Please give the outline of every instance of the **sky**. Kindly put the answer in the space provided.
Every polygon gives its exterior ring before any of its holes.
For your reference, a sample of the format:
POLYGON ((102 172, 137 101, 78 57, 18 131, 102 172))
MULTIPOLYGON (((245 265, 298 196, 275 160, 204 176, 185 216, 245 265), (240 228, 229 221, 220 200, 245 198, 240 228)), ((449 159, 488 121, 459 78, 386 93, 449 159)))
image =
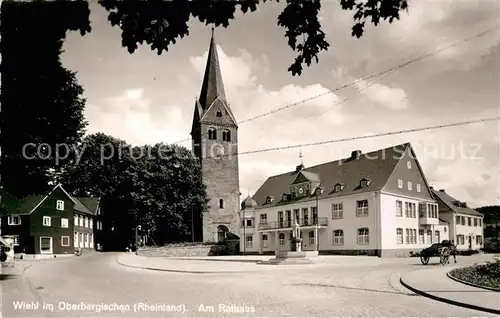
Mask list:
MULTIPOLYGON (((492 1, 411 1, 409 10, 398 21, 367 27, 364 36, 358 39, 351 36, 352 12, 341 10, 338 1, 323 1, 320 21, 331 48, 319 55, 319 63, 305 69, 301 77, 293 76, 286 70, 296 57, 284 36, 285 30, 277 25, 277 17, 284 7, 283 3, 264 3, 255 12, 235 15, 228 28, 216 27, 215 34, 227 99, 236 118, 239 122, 303 100, 309 100, 271 115, 239 124, 239 152, 304 144, 440 125, 500 116, 500 30, 496 30, 447 49, 450 45, 500 25, 500 2, 492 1), (366 81, 360 79, 395 67, 416 57, 437 51, 428 57, 395 70, 389 74, 366 81), (355 82, 344 90, 338 87, 355 82)), ((145 45, 131 55, 121 44, 121 30, 107 22, 107 12, 96 3, 90 3, 92 33, 82 36, 76 32, 68 32, 62 57, 64 67, 77 72, 77 80, 84 87, 87 103, 84 115, 89 122, 87 133, 102 132, 136 145, 183 142, 178 144, 191 149, 190 132, 196 96, 200 93, 212 27, 191 18, 189 26, 190 34, 160 56, 145 45)), ((367 152, 407 142, 411 142, 429 183, 473 207, 500 204, 500 131, 499 120, 474 124, 372 138, 239 155, 240 191, 243 197, 253 194, 268 177, 293 170, 300 163, 299 152, 306 167, 346 157, 355 149, 367 152)))

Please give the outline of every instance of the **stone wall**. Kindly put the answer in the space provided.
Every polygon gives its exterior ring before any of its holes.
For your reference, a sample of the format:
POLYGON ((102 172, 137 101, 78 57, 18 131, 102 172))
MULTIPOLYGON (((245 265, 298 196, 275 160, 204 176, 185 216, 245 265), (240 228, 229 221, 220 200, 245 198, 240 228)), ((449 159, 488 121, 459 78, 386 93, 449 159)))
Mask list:
POLYGON ((239 241, 233 242, 230 241, 225 244, 227 245, 211 244, 191 243, 171 244, 160 247, 148 247, 139 249, 138 254, 147 257, 200 257, 204 256, 227 255, 235 255, 238 251, 233 248, 239 246, 239 241))
POLYGON ((213 245, 201 244, 170 244, 162 247, 148 247, 139 249, 139 254, 148 257, 189 257, 204 256, 208 256, 213 245))
POLYGON ((207 188, 207 195, 210 199, 208 212, 203 214, 203 242, 217 242, 217 226, 224 225, 233 233, 238 233, 239 225, 239 219, 238 212, 240 208, 239 193, 238 158, 234 155, 233 158, 216 159, 210 158, 204 159, 202 162, 203 181, 207 188), (219 199, 223 199, 223 209, 219 208, 219 199))

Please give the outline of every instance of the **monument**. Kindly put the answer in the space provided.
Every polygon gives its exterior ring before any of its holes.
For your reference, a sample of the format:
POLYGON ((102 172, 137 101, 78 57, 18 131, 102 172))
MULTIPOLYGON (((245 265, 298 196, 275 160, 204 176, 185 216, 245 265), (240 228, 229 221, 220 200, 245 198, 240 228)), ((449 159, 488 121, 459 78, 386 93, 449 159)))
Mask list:
POLYGON ((315 263, 309 258, 318 256, 318 251, 302 251, 302 239, 300 236, 300 226, 297 220, 295 219, 292 229, 291 246, 291 251, 275 251, 275 257, 269 260, 264 262, 259 262, 262 264, 286 265, 291 264, 310 264, 315 263))

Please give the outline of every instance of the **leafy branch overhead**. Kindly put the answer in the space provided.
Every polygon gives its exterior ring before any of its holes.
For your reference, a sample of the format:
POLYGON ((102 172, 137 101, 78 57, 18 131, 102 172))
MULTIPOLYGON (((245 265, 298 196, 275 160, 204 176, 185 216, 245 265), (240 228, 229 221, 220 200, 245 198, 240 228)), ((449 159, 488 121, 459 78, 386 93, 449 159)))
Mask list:
MULTIPOLYGON (((246 13, 256 11, 258 6, 268 0, 247 0, 232 1, 224 0, 182 0, 168 1, 100 0, 99 3, 109 12, 108 19, 112 26, 119 26, 122 31, 122 45, 127 48, 130 53, 134 53, 139 44, 147 44, 160 55, 179 39, 189 35, 188 21, 193 17, 204 23, 227 28, 234 18, 238 7, 241 12, 246 13)), ((286 6, 277 19, 277 24, 285 29, 285 36, 288 40, 288 44, 297 54, 295 60, 288 69, 294 76, 302 74, 304 64, 310 66, 313 60, 319 62, 319 52, 328 50, 330 46, 318 18, 321 8, 321 0, 286 0, 286 6)), ((358 38, 362 37, 367 20, 377 26, 383 19, 390 23, 399 18, 400 11, 407 10, 408 6, 407 0, 340 0, 340 7, 344 10, 354 11, 353 19, 355 23, 352 27, 351 34, 358 38)), ((340 33, 345 30, 335 30, 340 33)))

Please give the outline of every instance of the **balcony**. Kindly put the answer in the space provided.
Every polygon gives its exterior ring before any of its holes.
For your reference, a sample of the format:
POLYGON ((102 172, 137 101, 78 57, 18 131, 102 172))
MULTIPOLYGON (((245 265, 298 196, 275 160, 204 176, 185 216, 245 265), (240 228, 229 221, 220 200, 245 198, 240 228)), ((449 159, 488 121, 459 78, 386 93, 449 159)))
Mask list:
MULTIPOLYGON (((293 221, 274 221, 276 222, 272 222, 260 223, 258 226, 258 230, 284 229, 292 228, 293 226, 293 221)), ((298 223, 301 228, 303 227, 316 226, 316 225, 321 226, 328 226, 328 218, 324 217, 319 217, 321 218, 311 219, 300 219, 298 223)))
POLYGON ((419 223, 422 225, 438 225, 439 223, 439 217, 438 206, 437 204, 429 203, 425 203, 425 202, 419 204, 419 223))

